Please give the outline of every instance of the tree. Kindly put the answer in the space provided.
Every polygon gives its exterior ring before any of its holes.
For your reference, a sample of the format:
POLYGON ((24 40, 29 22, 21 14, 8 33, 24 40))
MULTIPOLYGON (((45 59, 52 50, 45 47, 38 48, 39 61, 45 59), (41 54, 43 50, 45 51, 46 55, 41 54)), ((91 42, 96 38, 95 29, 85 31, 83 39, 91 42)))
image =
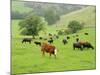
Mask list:
POLYGON ((45 28, 46 23, 47 24, 45 20, 44 19, 44 18, 34 15, 33 16, 29 16, 27 17, 23 20, 19 22, 19 24, 22 36, 23 35, 29 35, 33 36, 33 39, 37 34, 38 36, 39 31, 40 31, 45 28))
POLYGON ((17 11, 11 11, 12 15, 11 13, 11 18, 14 19, 22 19, 26 16, 28 16, 26 15, 30 13, 21 13, 17 11))
POLYGON ((45 9, 44 16, 49 25, 51 25, 55 23, 60 19, 60 15, 52 8, 48 8, 46 11, 45 9))
POLYGON ((68 28, 72 30, 72 33, 76 33, 77 31, 82 29, 84 25, 77 21, 73 20, 74 21, 70 21, 68 25, 68 28))

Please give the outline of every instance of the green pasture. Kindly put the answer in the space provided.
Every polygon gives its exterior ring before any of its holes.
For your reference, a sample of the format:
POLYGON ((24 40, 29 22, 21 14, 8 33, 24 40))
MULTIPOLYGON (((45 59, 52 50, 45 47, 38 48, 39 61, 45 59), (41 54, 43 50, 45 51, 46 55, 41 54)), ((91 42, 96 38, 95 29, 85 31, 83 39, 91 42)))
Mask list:
MULTIPOLYGON (((11 24, 12 30, 12 74, 29 73, 45 72, 62 71, 79 70, 94 69, 96 68, 95 55, 96 48, 95 41, 96 37, 95 39, 95 13, 92 13, 91 20, 89 15, 90 13, 90 11, 86 11, 90 9, 93 11, 95 7, 88 7, 81 10, 73 12, 74 13, 69 13, 69 17, 67 13, 67 15, 62 16, 61 20, 57 22, 57 23, 53 26, 47 26, 47 27, 46 31, 52 33, 57 33, 56 30, 62 29, 66 28, 69 21, 75 19, 84 21, 86 25, 88 25, 86 28, 85 28, 81 30, 75 34, 70 34, 70 39, 68 40, 68 44, 64 45, 63 46, 62 39, 66 38, 67 35, 63 35, 59 37, 61 38, 54 40, 53 46, 54 44, 58 50, 57 58, 55 59, 53 55, 50 59, 49 54, 46 54, 43 58, 41 51, 40 46, 36 46, 34 43, 35 40, 33 40, 31 44, 27 43, 26 44, 21 42, 23 37, 30 37, 28 36, 24 36, 20 35, 20 32, 18 24, 20 20, 12 20, 12 26, 11 24), (84 40, 88 41, 93 45, 95 49, 94 50, 90 49, 85 49, 82 51, 78 50, 80 49, 73 50, 73 46, 72 45, 76 38, 73 38, 73 35, 75 35, 78 34, 80 39, 80 40, 84 40), (84 35, 85 32, 87 32, 90 34, 88 35, 84 35), (78 17, 74 17, 75 15, 76 13, 78 17), (81 14, 77 14, 80 13, 81 11, 81 14), (55 26, 55 25, 59 25, 57 26, 55 26), (88 27, 88 26, 92 26, 90 27, 88 27), (64 25, 66 26, 61 26, 64 25)), ((41 32, 40 35, 44 37, 47 36, 41 32)))
MULTIPOLYGON (((71 36, 73 35, 68 35, 71 37, 69 41, 68 40, 68 44, 64 45, 62 44, 62 40, 64 37, 65 39, 67 35, 63 36, 60 36, 60 39, 56 40, 55 40, 53 45, 55 45, 59 51, 57 57, 57 59, 55 59, 52 55, 52 58, 49 57, 49 53, 48 55, 47 53, 45 57, 42 57, 42 54, 39 46, 36 46, 32 41, 32 44, 26 43, 27 44, 23 44, 21 43, 22 39, 23 38, 20 38, 24 36, 21 36, 16 33, 18 30, 17 31, 18 25, 15 25, 14 24, 12 31, 14 32, 12 32, 15 37, 12 37, 12 72, 13 74, 20 73, 27 73, 44 72, 57 71, 61 71, 76 70, 91 69, 95 69, 95 49, 94 50, 88 49, 83 50, 85 51, 81 51, 77 49, 74 52, 72 45, 72 44, 75 40, 76 39, 71 36)), ((88 29, 84 29, 77 33, 78 34, 80 39, 85 40, 87 40, 92 43, 95 48, 95 29, 96 28, 86 28, 88 29), (84 32, 88 32, 89 34, 88 36, 84 35, 84 32)), ((19 21, 15 21, 14 21, 15 23, 19 21)))

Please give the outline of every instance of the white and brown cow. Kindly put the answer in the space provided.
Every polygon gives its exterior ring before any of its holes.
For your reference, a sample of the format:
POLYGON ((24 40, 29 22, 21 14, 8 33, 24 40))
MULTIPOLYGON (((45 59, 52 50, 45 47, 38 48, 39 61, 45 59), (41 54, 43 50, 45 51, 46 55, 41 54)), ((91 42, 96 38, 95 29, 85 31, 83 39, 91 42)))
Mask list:
POLYGON ((49 53, 50 55, 51 58, 51 55, 54 55, 56 59, 57 52, 57 48, 54 46, 50 44, 46 43, 42 43, 41 48, 41 52, 42 50, 43 55, 45 55, 45 53, 49 53))

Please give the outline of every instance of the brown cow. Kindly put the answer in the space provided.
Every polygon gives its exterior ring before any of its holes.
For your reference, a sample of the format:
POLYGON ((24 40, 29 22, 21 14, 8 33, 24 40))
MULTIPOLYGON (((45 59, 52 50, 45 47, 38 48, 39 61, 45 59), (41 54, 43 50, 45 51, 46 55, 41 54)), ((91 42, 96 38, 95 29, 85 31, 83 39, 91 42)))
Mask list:
POLYGON ((89 48, 94 49, 94 48, 91 43, 87 42, 88 41, 82 42, 84 41, 79 41, 79 42, 83 47, 84 48, 89 48))
POLYGON ((50 44, 46 43, 42 43, 41 48, 42 53, 43 51, 43 55, 45 55, 45 53, 49 53, 50 55, 51 58, 52 53, 55 57, 56 58, 57 51, 56 47, 50 44))
POLYGON ((78 41, 80 42, 73 43, 73 48, 75 51, 75 48, 80 48, 78 49, 83 50, 85 48, 89 49, 88 48, 94 49, 94 48, 91 43, 90 43, 86 41, 78 41))

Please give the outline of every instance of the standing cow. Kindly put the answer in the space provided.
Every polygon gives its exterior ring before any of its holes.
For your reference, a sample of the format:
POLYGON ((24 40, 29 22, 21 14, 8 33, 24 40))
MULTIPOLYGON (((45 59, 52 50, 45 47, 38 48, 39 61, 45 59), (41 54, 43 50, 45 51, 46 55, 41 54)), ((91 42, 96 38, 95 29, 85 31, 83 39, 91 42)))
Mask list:
POLYGON ((50 44, 46 43, 42 43, 41 48, 41 52, 42 50, 43 55, 45 55, 45 53, 49 53, 50 55, 51 58, 51 55, 54 55, 56 59, 57 51, 56 47, 50 44))
POLYGON ((73 42, 73 47, 74 51, 76 47, 77 48, 81 50, 83 50, 83 48, 82 44, 81 44, 78 42, 74 43, 73 42))
POLYGON ((80 42, 73 43, 73 47, 74 51, 76 47, 77 48, 79 49, 82 50, 85 48, 89 49, 88 48, 94 49, 94 48, 91 43, 84 41, 78 41, 80 42))
POLYGON ((79 42, 83 47, 84 48, 89 48, 94 49, 93 45, 89 42, 85 41, 86 42, 83 41, 79 41, 79 42))
POLYGON ((64 45, 68 43, 69 42, 65 39, 62 40, 62 41, 64 45))
POLYGON ((88 35, 87 31, 86 33, 83 34, 88 35))
POLYGON ((28 42, 31 43, 32 39, 33 38, 24 38, 22 41, 22 43, 26 42, 24 43, 28 42))
POLYGON ((70 39, 69 35, 68 37, 67 35, 67 40, 70 39))
POLYGON ((48 43, 52 44, 53 43, 53 39, 52 38, 48 40, 48 43))

